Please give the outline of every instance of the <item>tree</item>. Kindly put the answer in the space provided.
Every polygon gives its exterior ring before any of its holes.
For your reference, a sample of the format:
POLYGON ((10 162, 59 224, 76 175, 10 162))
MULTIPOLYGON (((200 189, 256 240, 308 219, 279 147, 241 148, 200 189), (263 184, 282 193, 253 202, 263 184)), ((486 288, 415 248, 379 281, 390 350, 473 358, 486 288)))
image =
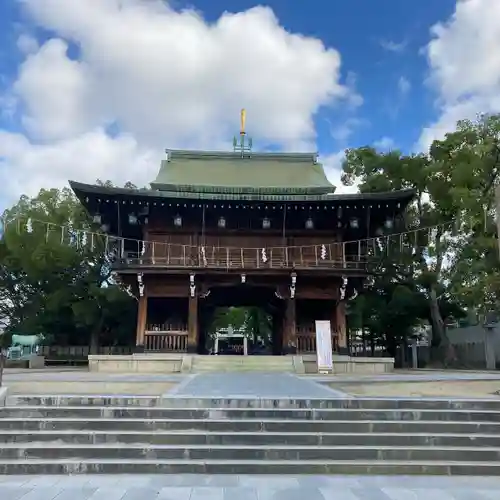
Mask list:
POLYGON ((8 332, 25 333, 41 333, 60 344, 91 344, 91 352, 95 352, 99 344, 99 336, 113 325, 123 324, 133 334, 135 307, 132 303, 133 299, 113 282, 105 236, 97 234, 90 236, 85 231, 97 232, 80 204, 69 189, 59 190, 43 190, 33 200, 23 196, 18 203, 3 214, 7 224, 4 237, 0 244, 0 317, 6 318, 8 332))
POLYGON ((210 328, 210 333, 213 335, 219 330, 231 327, 235 330, 243 331, 246 336, 250 338, 255 342, 258 336, 266 338, 269 338, 272 332, 271 318, 262 308, 256 307, 225 307, 216 309, 210 328))
POLYGON ((398 256, 399 262, 395 282, 409 276, 416 286, 416 291, 424 294, 427 302, 429 319, 432 326, 432 345, 439 353, 441 358, 452 359, 454 354, 446 334, 445 320, 448 315, 463 316, 463 310, 458 306, 478 308, 484 311, 499 307, 500 270, 497 254, 497 230, 494 220, 494 192, 499 183, 500 151, 500 116, 481 116, 475 121, 460 121, 456 130, 446 135, 444 139, 433 143, 428 152, 415 155, 403 155, 398 151, 381 153, 370 147, 347 150, 343 169, 342 181, 349 186, 358 181, 361 192, 388 191, 406 188, 416 189, 416 200, 409 208, 406 221, 408 229, 433 227, 433 231, 420 231, 410 247, 411 265, 402 254, 398 256))
POLYGON ((466 120, 458 122, 456 130, 450 133, 441 141, 435 141, 430 150, 430 156, 441 170, 448 172, 453 181, 450 193, 457 210, 455 223, 457 230, 449 256, 450 264, 445 278, 450 282, 452 292, 466 307, 476 310, 483 318, 490 310, 498 310, 500 303, 500 265, 498 255, 498 229, 496 224, 495 189, 499 185, 500 165, 500 115, 481 115, 476 121, 466 120))
POLYGON ((246 309, 242 307, 222 307, 216 309, 210 326, 210 332, 213 336, 217 331, 226 329, 231 327, 235 330, 240 330, 244 327, 246 318, 246 309))
POLYGON ((248 335, 251 337, 253 342, 256 343, 258 336, 269 341, 272 335, 272 318, 264 309, 257 307, 248 307, 246 311, 246 319, 245 324, 248 335))
MULTIPOLYGON (((442 187, 446 180, 437 175, 435 164, 425 155, 404 156, 398 151, 380 153, 369 147, 347 150, 343 168, 342 181, 349 186, 357 181, 361 192, 389 191, 410 188, 416 191, 416 201, 410 208, 406 224, 410 228, 428 227, 449 222, 454 211, 449 199, 442 187)), ((448 345, 444 323, 438 304, 438 294, 437 290, 444 257, 447 250, 442 230, 438 229, 434 234, 417 233, 412 249, 413 271, 417 272, 420 283, 427 296, 431 320, 434 346, 448 345)))

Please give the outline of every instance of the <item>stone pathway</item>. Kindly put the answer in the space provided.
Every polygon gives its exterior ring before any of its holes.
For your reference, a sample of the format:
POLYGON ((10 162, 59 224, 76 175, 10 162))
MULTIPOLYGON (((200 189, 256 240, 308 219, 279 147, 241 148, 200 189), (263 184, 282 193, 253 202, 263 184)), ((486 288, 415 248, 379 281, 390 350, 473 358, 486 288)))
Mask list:
POLYGON ((306 500, 498 500, 500 496, 500 478, 478 477, 446 477, 336 476, 209 476, 187 475, 121 475, 117 476, 0 476, 0 498, 7 500, 306 500))
POLYGON ((348 397, 345 393, 297 376, 292 374, 284 373, 269 373, 254 372, 250 373, 210 373, 193 375, 175 388, 168 394, 182 397, 217 398, 257 397, 262 399, 271 398, 290 398, 294 399, 309 398, 329 398, 348 397))

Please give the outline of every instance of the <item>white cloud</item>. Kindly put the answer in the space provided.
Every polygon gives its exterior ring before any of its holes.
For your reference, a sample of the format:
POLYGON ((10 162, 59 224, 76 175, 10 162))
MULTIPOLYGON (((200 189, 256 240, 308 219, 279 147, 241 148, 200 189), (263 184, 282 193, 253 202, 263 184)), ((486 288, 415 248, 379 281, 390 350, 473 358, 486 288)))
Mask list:
POLYGON ((323 165, 327 176, 329 180, 336 188, 335 192, 336 194, 345 193, 356 193, 358 190, 357 185, 351 186, 346 186, 341 183, 342 163, 345 158, 345 151, 338 151, 340 152, 333 153, 320 157, 320 161, 323 165))
POLYGON ((32 36, 23 32, 17 39, 17 46, 20 51, 24 54, 28 54, 36 52, 39 48, 38 40, 32 36))
POLYGON ((376 141, 373 143, 373 147, 380 150, 385 151, 393 150, 395 147, 395 143, 393 139, 389 137, 385 136, 380 139, 376 141))
POLYGON ((93 183, 97 178, 112 179, 121 185, 129 180, 141 187, 155 177, 162 156, 162 152, 141 148, 133 137, 124 134, 112 139, 100 128, 69 139, 54 141, 49 144, 38 145, 31 142, 23 135, 0 131, 0 193, 4 192, 1 200, 11 204, 20 193, 34 194, 42 187, 67 187, 67 180, 72 179, 93 183))
POLYGON ((367 121, 363 119, 355 117, 351 117, 341 121, 343 122, 339 125, 331 128, 331 137, 344 146, 346 143, 357 128, 368 125, 367 121))
POLYGON ((409 80, 405 77, 404 76, 400 76, 398 80, 398 89, 401 96, 406 96, 409 92, 411 89, 411 84, 409 80))
POLYGON ((419 142, 421 148, 427 148, 432 140, 442 138, 444 134, 454 128, 457 120, 467 118, 472 118, 478 113, 500 112, 500 37, 500 2, 496 0, 458 0, 454 14, 444 23, 439 23, 432 27, 432 39, 425 49, 430 69, 429 82, 438 94, 439 116, 437 120, 423 130, 419 142))
POLYGON ((248 114, 247 128, 258 145, 274 144, 289 150, 315 147, 314 115, 320 107, 341 101, 351 106, 360 105, 361 99, 354 89, 354 76, 340 84, 340 54, 317 39, 287 32, 279 23, 270 8, 258 7, 235 14, 227 13, 211 25, 193 10, 175 11, 159 0, 102 0, 96 3, 83 0, 20 0, 36 23, 54 35, 40 47, 24 36, 17 43, 26 56, 13 89, 23 111, 22 120, 28 137, 3 133, 0 139, 1 174, 5 181, 0 188, 0 199, 7 193, 26 191, 30 194, 43 185, 62 184, 69 178, 92 180, 98 177, 119 181, 131 178, 140 184, 146 184, 158 166, 158 152, 167 147, 202 148, 212 149, 228 145, 238 126, 240 107, 246 107, 248 114), (122 133, 112 139, 104 131, 111 125, 122 133), (145 165, 144 158, 151 159, 152 165, 145 165))
POLYGON ((85 64, 68 59, 66 55, 67 44, 59 39, 52 39, 45 44, 34 54, 30 55, 21 66, 18 79, 14 86, 14 90, 23 101, 26 110, 22 120, 30 135, 43 140, 59 140, 74 137, 100 124, 98 108, 94 104, 92 93, 92 78, 85 64))
POLYGON ((407 41, 395 42, 396 41, 386 40, 380 40, 380 45, 384 50, 395 53, 400 53, 404 51, 407 45, 407 41))

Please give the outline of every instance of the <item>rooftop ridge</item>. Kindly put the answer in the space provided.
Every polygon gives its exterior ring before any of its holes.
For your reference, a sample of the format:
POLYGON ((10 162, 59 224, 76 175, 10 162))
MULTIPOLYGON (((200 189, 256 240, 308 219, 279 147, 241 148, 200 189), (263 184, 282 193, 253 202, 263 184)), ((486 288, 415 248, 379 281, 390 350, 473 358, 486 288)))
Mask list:
POLYGON ((317 163, 319 156, 317 152, 247 152, 242 156, 241 152, 235 151, 219 151, 189 150, 166 149, 165 152, 167 155, 168 159, 202 159, 206 160, 215 159, 228 159, 251 160, 275 160, 288 161, 290 160, 317 163))

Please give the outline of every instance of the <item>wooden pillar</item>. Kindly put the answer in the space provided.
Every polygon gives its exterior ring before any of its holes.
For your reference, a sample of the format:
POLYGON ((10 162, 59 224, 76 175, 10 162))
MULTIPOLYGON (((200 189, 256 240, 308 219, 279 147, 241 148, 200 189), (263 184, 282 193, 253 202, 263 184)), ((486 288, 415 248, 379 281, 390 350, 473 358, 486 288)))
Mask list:
POLYGON ((333 303, 329 301, 330 307, 330 311, 329 318, 331 327, 332 339, 332 346, 333 352, 338 354, 339 348, 339 336, 337 322, 337 306, 338 302, 336 299, 333 303))
POLYGON ((346 319, 345 306, 346 304, 344 300, 340 300, 337 304, 336 309, 336 328, 338 336, 338 340, 339 354, 344 355, 348 355, 349 353, 347 341, 346 323, 346 319))
POLYGON ((296 303, 295 299, 287 298, 286 300, 283 337, 283 354, 296 354, 297 350, 296 320, 296 303))
POLYGON ((194 354, 198 352, 199 337, 198 318, 198 296, 195 292, 194 297, 190 296, 188 306, 188 333, 187 352, 194 354))
POLYGON ((139 352, 144 350, 145 334, 146 325, 147 319, 147 296, 143 295, 139 297, 138 304, 137 324, 136 331, 136 350, 139 352))

